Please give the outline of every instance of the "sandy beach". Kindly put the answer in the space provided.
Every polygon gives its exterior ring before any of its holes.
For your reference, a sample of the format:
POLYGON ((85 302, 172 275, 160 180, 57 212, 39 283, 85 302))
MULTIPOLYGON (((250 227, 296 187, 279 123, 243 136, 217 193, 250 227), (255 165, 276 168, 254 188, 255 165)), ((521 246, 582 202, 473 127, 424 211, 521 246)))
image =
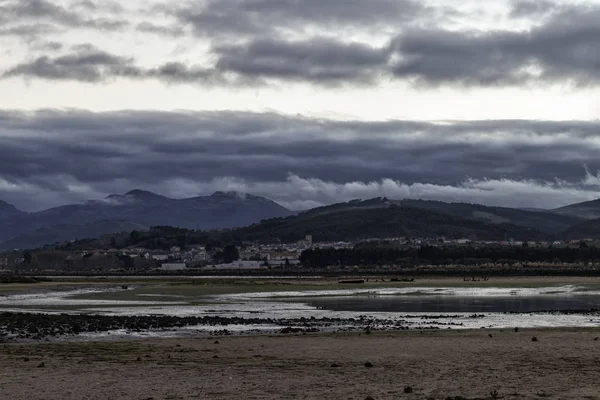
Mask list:
POLYGON ((19 400, 44 399, 144 399, 366 399, 369 395, 374 399, 484 399, 488 398, 521 399, 540 398, 565 399, 600 398, 600 341, 594 339, 600 335, 599 329, 522 329, 517 332, 513 330, 420 331, 362 334, 329 334, 287 335, 138 340, 107 342, 57 342, 4 344, 0 346, 0 398, 19 400), (405 387, 410 387, 413 393, 405 393, 405 387))

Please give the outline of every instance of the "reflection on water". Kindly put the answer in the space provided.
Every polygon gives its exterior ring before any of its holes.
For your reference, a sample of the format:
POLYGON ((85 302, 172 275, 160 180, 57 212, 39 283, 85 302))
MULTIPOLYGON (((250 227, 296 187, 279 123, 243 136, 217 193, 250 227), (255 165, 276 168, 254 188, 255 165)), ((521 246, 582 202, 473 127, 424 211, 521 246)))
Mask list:
POLYGON ((533 312, 553 310, 588 310, 593 308, 600 309, 600 296, 580 295, 561 295, 478 297, 469 296, 467 297, 451 296, 354 296, 301 298, 288 299, 292 301, 301 302, 316 308, 335 311, 376 312, 413 312, 442 313, 447 312, 452 313, 457 312, 533 312))

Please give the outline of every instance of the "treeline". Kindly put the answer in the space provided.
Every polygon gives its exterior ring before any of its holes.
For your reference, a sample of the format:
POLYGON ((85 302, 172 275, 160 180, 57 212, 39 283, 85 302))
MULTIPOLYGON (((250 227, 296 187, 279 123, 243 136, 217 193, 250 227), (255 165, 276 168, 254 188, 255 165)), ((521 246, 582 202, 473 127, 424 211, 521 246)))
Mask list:
POLYGON ((52 246, 54 249, 66 251, 83 250, 92 248, 97 249, 109 249, 107 248, 121 249, 133 246, 138 247, 142 247, 151 250, 168 250, 174 246, 184 248, 191 245, 205 245, 214 243, 216 248, 218 244, 207 233, 194 231, 170 226, 154 226, 148 231, 139 231, 135 230, 111 235, 104 235, 98 238, 87 238, 52 246))
POLYGON ((306 268, 324 268, 332 266, 342 267, 349 266, 371 266, 394 265, 409 267, 420 265, 483 265, 492 263, 507 264, 544 262, 553 263, 564 263, 595 262, 600 261, 600 248, 583 246, 576 248, 548 247, 544 248, 532 247, 483 247, 463 246, 445 247, 425 246, 403 249, 380 247, 362 247, 358 246, 352 249, 317 248, 303 251, 299 259, 306 268))

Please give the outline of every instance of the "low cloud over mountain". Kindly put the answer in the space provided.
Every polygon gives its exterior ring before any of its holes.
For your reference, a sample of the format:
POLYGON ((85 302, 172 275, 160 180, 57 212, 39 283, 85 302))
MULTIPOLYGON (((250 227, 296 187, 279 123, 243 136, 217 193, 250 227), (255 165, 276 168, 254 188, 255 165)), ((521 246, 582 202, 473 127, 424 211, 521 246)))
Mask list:
POLYGON ((218 190, 239 190, 271 198, 288 207, 300 209, 362 197, 422 198, 521 207, 552 208, 600 197, 598 152, 600 80, 600 0, 563 1, 497 0, 436 1, 390 0, 194 0, 173 3, 160 0, 119 2, 91 0, 0 0, 0 90, 3 94, 0 112, 0 198, 29 211, 125 192, 134 186, 176 198, 212 193, 218 190))
POLYGON ((29 211, 127 191, 134 186, 175 197, 195 196, 221 190, 238 190, 268 197, 294 209, 302 209, 333 202, 378 196, 476 202, 492 205, 551 208, 600 197, 600 181, 593 171, 600 170, 596 133, 600 128, 597 122, 502 121, 437 122, 395 121, 368 122, 327 120, 269 114, 234 112, 94 112, 48 110, 36 112, 0 112, 0 198, 29 211))

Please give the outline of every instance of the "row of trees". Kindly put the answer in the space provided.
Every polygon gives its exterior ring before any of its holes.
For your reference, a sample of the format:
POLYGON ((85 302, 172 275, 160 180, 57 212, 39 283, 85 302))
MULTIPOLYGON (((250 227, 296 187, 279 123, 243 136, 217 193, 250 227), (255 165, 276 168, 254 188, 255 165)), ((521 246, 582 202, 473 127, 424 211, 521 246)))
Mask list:
POLYGON ((118 269, 142 269, 156 267, 156 262, 151 260, 135 259, 127 255, 120 255, 114 254, 106 255, 102 255, 89 252, 79 256, 75 256, 70 252, 51 250, 43 250, 34 252, 24 252, 21 264, 16 263, 11 266, 17 270, 46 270, 69 271, 105 270, 118 269))
POLYGON ((544 248, 528 247, 474 247, 470 246, 458 247, 448 247, 420 246, 422 247, 402 249, 381 247, 356 247, 352 249, 343 249, 323 248, 309 249, 302 252, 300 260, 305 267, 312 268, 322 268, 333 266, 399 265, 403 266, 426 265, 448 265, 452 264, 471 265, 481 265, 491 263, 513 264, 520 262, 551 262, 560 263, 593 262, 600 261, 600 248, 583 246, 576 248, 566 248, 548 247, 544 248))

